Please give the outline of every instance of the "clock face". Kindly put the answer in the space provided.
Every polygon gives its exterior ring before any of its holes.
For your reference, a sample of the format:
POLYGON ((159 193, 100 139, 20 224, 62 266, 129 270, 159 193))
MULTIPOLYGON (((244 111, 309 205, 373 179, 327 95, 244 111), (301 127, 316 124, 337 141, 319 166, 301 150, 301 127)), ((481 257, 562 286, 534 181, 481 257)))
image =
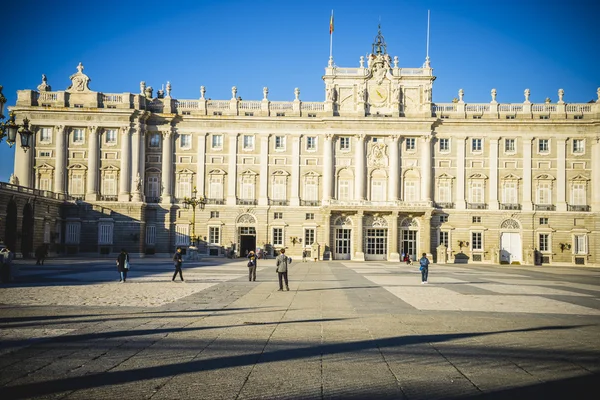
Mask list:
POLYGON ((388 96, 388 88, 382 85, 377 85, 373 87, 370 93, 370 99, 372 103, 379 104, 383 103, 387 100, 388 96))

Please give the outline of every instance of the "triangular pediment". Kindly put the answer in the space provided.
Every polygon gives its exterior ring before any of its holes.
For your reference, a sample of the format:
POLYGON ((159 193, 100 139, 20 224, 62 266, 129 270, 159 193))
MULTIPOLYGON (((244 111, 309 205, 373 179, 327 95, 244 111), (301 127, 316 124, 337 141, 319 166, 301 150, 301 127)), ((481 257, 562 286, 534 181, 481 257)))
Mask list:
POLYGON ((574 181, 588 181, 591 179, 581 174, 579 174, 569 180, 574 181))
POLYGON ((67 167, 68 170, 87 170, 87 166, 86 166, 82 164, 72 164, 67 167))
POLYGON ((226 171, 223 170, 219 168, 216 168, 211 170, 207 173, 210 175, 225 175, 227 174, 226 171))
POLYGON ((46 163, 44 163, 40 165, 33 168, 40 170, 54 170, 54 166, 51 165, 46 163))
POLYGON ((454 179, 454 176, 451 175, 446 173, 443 173, 437 177, 439 178, 437 179, 442 180, 449 180, 454 179))
POLYGON ((502 178, 504 179, 502 180, 519 180, 522 178, 513 174, 508 174, 502 178))
POLYGON ((100 169, 100 170, 105 171, 119 171, 119 168, 113 165, 108 165, 101 168, 100 169))
POLYGON ((272 173, 273 176, 288 176, 290 175, 287 171, 281 170, 277 170, 272 173))
POLYGON ((177 174, 195 174, 195 172, 187 168, 184 168, 178 171, 177 170, 177 174))
POLYGON ((307 177, 320 177, 321 175, 315 171, 311 171, 307 172, 304 176, 307 177))
POLYGON ((540 174, 535 177, 536 180, 555 180, 555 177, 549 174, 540 174))
POLYGON ((480 173, 476 173, 469 176, 469 179, 488 179, 488 176, 484 174, 480 173))

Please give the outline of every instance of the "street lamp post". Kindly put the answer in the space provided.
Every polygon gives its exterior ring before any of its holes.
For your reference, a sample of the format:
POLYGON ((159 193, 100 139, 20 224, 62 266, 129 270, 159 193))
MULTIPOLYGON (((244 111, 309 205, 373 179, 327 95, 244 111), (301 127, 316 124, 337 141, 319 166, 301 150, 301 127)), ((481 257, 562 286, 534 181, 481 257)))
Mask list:
POLYGON ((3 86, 0 86, 0 144, 5 137, 10 148, 15 143, 17 132, 20 134, 21 140, 21 146, 25 152, 30 148, 33 134, 29 129, 29 119, 24 118, 22 126, 17 125, 15 121, 15 114, 12 110, 9 114, 9 119, 5 122, 1 122, 5 118, 4 113, 4 108, 6 101, 6 99, 2 93, 3 86))
POLYGON ((205 206, 205 199, 202 195, 198 197, 198 192, 196 187, 194 185, 193 197, 185 197, 182 202, 184 204, 184 208, 189 209, 190 206, 192 209, 192 214, 191 233, 190 237, 192 246, 189 247, 195 247, 196 241, 195 229, 196 217, 196 207, 199 207, 200 210, 203 210, 205 206))

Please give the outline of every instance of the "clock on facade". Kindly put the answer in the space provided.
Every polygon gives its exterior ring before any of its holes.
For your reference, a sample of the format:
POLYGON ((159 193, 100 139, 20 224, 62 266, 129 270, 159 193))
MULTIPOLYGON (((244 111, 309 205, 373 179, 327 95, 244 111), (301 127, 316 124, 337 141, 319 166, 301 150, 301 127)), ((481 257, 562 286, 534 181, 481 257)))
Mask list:
POLYGON ((388 89, 386 86, 380 85, 377 85, 373 86, 370 94, 370 98, 372 103, 379 104, 383 103, 387 100, 388 96, 388 89))

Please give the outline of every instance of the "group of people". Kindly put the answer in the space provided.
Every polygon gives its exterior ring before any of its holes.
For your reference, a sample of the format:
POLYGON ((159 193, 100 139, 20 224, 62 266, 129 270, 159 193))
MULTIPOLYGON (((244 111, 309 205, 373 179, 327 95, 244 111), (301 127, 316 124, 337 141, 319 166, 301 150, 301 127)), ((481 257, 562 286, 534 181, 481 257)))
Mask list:
MULTIPOLYGON (((279 287, 279 291, 283 291, 283 284, 285 281, 285 287, 287 291, 289 291, 288 274, 288 266, 293 260, 285 255, 285 249, 280 249, 280 255, 276 259, 276 271, 278 275, 279 287)), ((258 257, 254 251, 250 251, 247 256, 248 260, 249 277, 249 281, 256 281, 256 275, 257 263, 258 257)))

